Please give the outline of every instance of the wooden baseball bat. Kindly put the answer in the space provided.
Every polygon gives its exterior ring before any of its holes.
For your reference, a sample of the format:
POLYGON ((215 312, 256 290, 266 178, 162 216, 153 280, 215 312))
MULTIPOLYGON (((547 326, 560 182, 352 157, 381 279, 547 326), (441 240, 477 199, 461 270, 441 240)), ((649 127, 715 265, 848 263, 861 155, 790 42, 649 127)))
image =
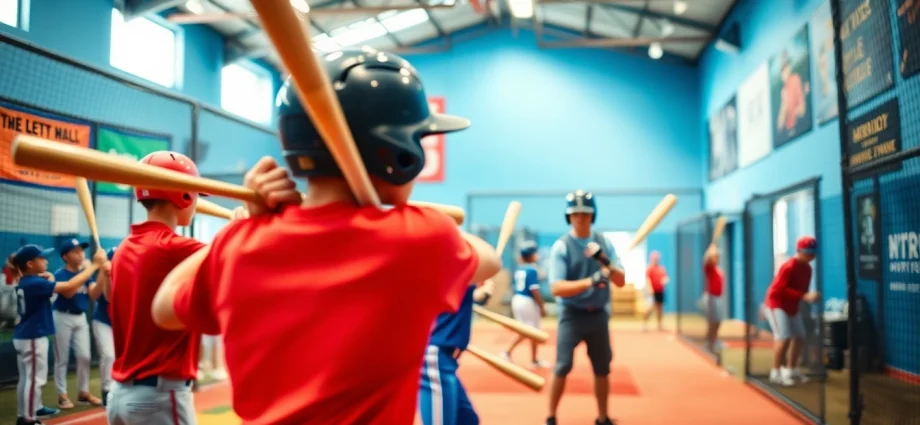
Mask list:
MULTIPOLYGON (((294 88, 316 128, 339 167, 359 203, 363 205, 371 204, 379 207, 381 203, 372 184, 344 116, 341 106, 324 70, 320 65, 316 55, 312 54, 312 37, 304 22, 289 1, 269 0, 252 0, 251 4, 261 20, 264 31, 274 46, 284 66, 290 72, 294 88)), ((310 19, 307 15, 302 19, 310 19)))
POLYGON ((95 244, 95 250, 103 250, 100 242, 95 214, 95 211, 90 190, 86 178, 82 177, 75 177, 75 187, 78 199, 86 218, 91 235, 95 244))
POLYGON ((466 351, 485 362, 514 380, 521 383, 535 391, 539 392, 545 384, 545 379, 541 376, 534 373, 520 366, 507 362, 492 354, 473 346, 468 346, 466 351))
POLYGON ((718 246, 717 245, 726 225, 726 218, 720 215, 717 219, 714 228, 713 232, 712 239, 710 247, 718 246))
POLYGON ((229 220, 232 218, 233 211, 210 201, 199 198, 196 207, 196 212, 199 213, 215 217, 222 218, 229 220))
POLYGON ((517 201, 511 201, 506 211, 506 213, 500 229, 498 240, 496 246, 496 251, 500 257, 501 256, 512 234, 522 207, 521 203, 517 201))
MULTIPOLYGON (((211 179, 190 176, 179 172, 137 162, 91 149, 73 146, 28 135, 18 135, 14 140, 12 147, 13 162, 18 165, 42 170, 84 177, 92 180, 157 189, 199 192, 249 202, 261 202, 259 196, 252 190, 245 187, 211 179)), ((464 211, 458 207, 410 200, 410 204, 436 209, 452 217, 458 224, 462 224, 465 217, 464 211)))
MULTIPOLYGON (((545 342, 548 338, 548 333, 542 331, 533 327, 503 315, 492 312, 479 305, 474 305, 472 310, 476 313, 505 327, 510 330, 528 338, 541 342, 545 342)), ((500 257, 507 244, 513 231, 522 207, 521 203, 517 201, 512 201, 508 206, 500 231, 496 247, 496 250, 500 257)))
POLYGON ((493 312, 482 307, 474 304, 473 310, 478 314, 528 338, 542 343, 547 341, 549 337, 548 333, 498 313, 493 312))
POLYGON ((633 249, 646 239, 653 229, 654 230, 663 219, 677 203, 677 197, 672 194, 668 194, 664 198, 651 212, 636 232, 634 237, 627 249, 627 252, 633 249))

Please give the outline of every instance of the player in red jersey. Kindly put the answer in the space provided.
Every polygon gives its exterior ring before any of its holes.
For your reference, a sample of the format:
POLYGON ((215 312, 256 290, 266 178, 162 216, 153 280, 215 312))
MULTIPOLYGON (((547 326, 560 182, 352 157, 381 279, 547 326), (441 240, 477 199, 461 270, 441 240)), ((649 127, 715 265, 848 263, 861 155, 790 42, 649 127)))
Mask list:
POLYGON ((807 376, 797 369, 799 360, 806 335, 800 306, 801 302, 814 303, 821 297, 817 291, 809 291, 812 274, 810 263, 816 257, 817 243, 814 237, 805 236, 798 239, 796 244, 797 254, 782 264, 767 292, 764 304, 765 315, 772 329, 774 337, 774 360, 769 379, 773 383, 789 387, 797 382, 808 382, 807 376))
MULTIPOLYGON (((246 425, 351 425, 366 424, 411 425, 416 415, 420 363, 437 314, 456 311, 471 282, 480 282, 500 271, 500 259, 486 242, 459 231, 451 218, 434 210, 405 205, 424 162, 421 137, 468 127, 467 120, 431 113, 421 83, 412 65, 398 56, 366 50, 345 50, 322 58, 364 162, 382 202, 396 207, 383 211, 371 206, 359 207, 341 173, 287 81, 279 96, 280 132, 286 158, 295 175, 308 177, 308 190, 300 206, 289 206, 279 214, 266 215, 258 208, 249 210, 253 217, 230 224, 217 234, 210 250, 197 253, 168 276, 154 303, 156 323, 170 329, 184 328, 223 335, 235 411, 246 425)), ((261 171, 271 176, 277 169, 273 161, 264 160, 261 171)), ((247 175, 247 184, 258 188, 258 181, 247 175)))
MULTIPOLYGON (((196 375, 200 334, 187 331, 167 331, 156 326, 152 321, 151 306, 157 290, 169 271, 204 246, 201 242, 176 234, 176 226, 189 226, 194 215, 199 194, 136 188, 136 196, 147 211, 147 221, 132 226, 130 233, 120 245, 111 265, 111 284, 104 288, 110 307, 115 354, 112 375, 113 382, 108 395, 107 414, 110 425, 175 425, 196 423, 191 384, 196 375)), ((158 151, 148 155, 140 162, 195 176, 199 176, 196 165, 188 158, 176 152, 158 151)))
POLYGON ((721 351, 721 347, 718 341, 718 335, 721 322, 724 318, 723 308, 724 275, 719 265, 720 257, 720 251, 716 245, 711 245, 706 251, 704 255, 704 263, 703 268, 705 284, 703 297, 704 303, 704 307, 707 323, 706 344, 709 351, 715 353, 721 351))
POLYGON ((643 324, 643 328, 647 330, 647 323, 653 312, 656 313, 658 328, 659 331, 663 330, 662 320, 665 291, 665 285, 668 283, 669 279, 666 269, 660 263, 661 254, 657 251, 652 251, 649 256, 649 265, 647 269, 646 275, 649 291, 651 291, 653 300, 653 305, 646 313, 643 324))

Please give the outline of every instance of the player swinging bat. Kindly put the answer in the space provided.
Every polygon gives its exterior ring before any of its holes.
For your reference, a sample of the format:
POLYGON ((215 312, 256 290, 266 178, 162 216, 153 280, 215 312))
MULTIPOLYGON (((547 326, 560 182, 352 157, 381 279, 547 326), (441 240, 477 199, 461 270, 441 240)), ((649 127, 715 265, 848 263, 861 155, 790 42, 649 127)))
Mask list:
MULTIPOLYGON (((102 285, 96 282, 96 277, 91 275, 84 283, 74 290, 61 293, 53 303, 53 316, 55 327, 55 337, 54 341, 55 355, 54 376, 58 399, 58 407, 65 410, 75 408, 67 392, 67 374, 71 347, 73 347, 76 363, 78 394, 77 402, 94 406, 101 406, 103 401, 91 393, 89 388, 90 362, 90 326, 85 313, 88 312, 90 295, 100 292, 102 285)), ((73 238, 63 242, 57 251, 65 264, 54 273, 55 281, 61 283, 75 279, 85 267, 86 256, 84 251, 90 244, 73 238)), ((75 180, 75 187, 78 198, 85 215, 99 261, 105 258, 99 239, 94 207, 88 183, 84 178, 78 176, 75 180)), ((107 279, 107 274, 99 273, 99 280, 107 279)))
POLYGON ((707 331, 705 336, 706 346, 710 352, 717 353, 721 351, 721 345, 718 341, 719 329, 724 316, 723 305, 724 275, 720 266, 720 251, 718 245, 722 233, 726 224, 725 216, 719 216, 715 224, 711 242, 703 256, 704 290, 701 298, 703 309, 707 323, 707 331))
MULTIPOLYGON (((424 161, 421 137, 465 129, 469 121, 429 112, 422 84, 412 65, 400 57, 371 50, 344 50, 320 59, 313 57, 308 35, 288 2, 252 1, 291 76, 279 94, 279 125, 283 154, 294 176, 308 179, 307 194, 293 205, 277 213, 249 204, 250 218, 231 222, 216 235, 211 246, 184 261, 166 278, 154 303, 154 316, 160 327, 223 334, 236 414, 246 423, 275 424, 287 423, 356 425, 369 423, 408 424, 414 420, 419 383, 418 366, 434 320, 441 312, 457 310, 471 283, 484 281, 500 271, 500 261, 492 248, 481 239, 458 231, 454 221, 438 211, 406 205, 424 161), (286 376, 268 388, 263 383, 266 376, 286 376), (378 202, 397 206, 383 211, 375 206, 378 202)), ((263 187, 247 175, 247 187, 263 187)))

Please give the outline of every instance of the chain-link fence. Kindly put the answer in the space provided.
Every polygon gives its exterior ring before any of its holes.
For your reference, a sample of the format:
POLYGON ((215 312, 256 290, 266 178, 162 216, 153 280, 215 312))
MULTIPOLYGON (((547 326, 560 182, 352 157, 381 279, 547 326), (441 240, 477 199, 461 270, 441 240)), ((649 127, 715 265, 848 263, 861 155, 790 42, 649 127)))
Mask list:
MULTIPOLYGON (((799 261, 796 257, 796 241, 804 236, 820 237, 818 180, 810 180, 769 194, 755 196, 746 203, 744 215, 745 225, 745 321, 748 325, 745 334, 745 374, 749 380, 772 395, 799 409, 806 416, 822 424, 825 417, 825 381, 823 335, 823 303, 820 298, 812 303, 801 300, 783 301, 791 298, 783 294, 787 279, 778 278, 781 269, 799 261), (797 370, 801 372, 802 376, 790 375, 797 370)), ((820 248, 818 256, 809 263, 811 280, 804 292, 822 291, 820 256, 820 248)), ((798 293, 803 288, 794 288, 798 293)))
POLYGON ((834 26, 839 104, 846 248, 848 325, 838 325, 828 355, 828 368, 846 376, 849 399, 849 419, 851 424, 894 425, 920 425, 920 241, 920 109, 920 3, 909 0, 831 0, 834 26))
POLYGON ((738 222, 736 215, 725 215, 717 213, 705 213, 682 220, 678 225, 676 240, 678 257, 675 283, 677 299, 676 307, 678 335, 718 363, 722 364, 722 354, 725 347, 742 348, 744 326, 735 314, 733 286, 736 255, 735 233, 738 222), (712 244, 720 256, 714 268, 721 278, 716 278, 704 268, 705 253, 712 244), (719 217, 727 221, 718 240, 712 240, 719 217))
MULTIPOLYGON (((26 133, 137 160, 153 150, 172 150, 187 154, 196 161, 202 174, 231 173, 241 176, 243 171, 266 153, 279 151, 275 132, 184 96, 108 72, 45 50, 7 35, 0 33, 0 57, 4 58, 4 78, 0 82, 0 148, 8 150, 15 134, 26 133)), ((0 184, 0 250, 4 259, 25 243, 57 248, 66 239, 90 240, 89 230, 71 180, 65 177, 18 168, 4 158, 0 184)), ((129 233, 131 224, 146 220, 145 210, 135 201, 132 187, 90 181, 101 245, 106 249, 115 246, 129 233)), ((17 380, 16 355, 12 345, 12 324, 0 324, 0 384, 9 384, 17 380)), ((59 255, 53 254, 49 260, 49 271, 55 271, 63 265, 59 255)), ((90 345, 94 363, 98 357, 92 335, 90 345)), ((92 320, 95 306, 91 302, 86 320, 92 320)), ((180 233, 196 236, 194 229, 185 228, 180 233)), ((47 364, 54 365, 54 352, 51 348, 47 364)), ((213 199, 232 208, 233 202, 213 199)), ((215 231, 220 226, 216 222, 211 228, 215 231)))

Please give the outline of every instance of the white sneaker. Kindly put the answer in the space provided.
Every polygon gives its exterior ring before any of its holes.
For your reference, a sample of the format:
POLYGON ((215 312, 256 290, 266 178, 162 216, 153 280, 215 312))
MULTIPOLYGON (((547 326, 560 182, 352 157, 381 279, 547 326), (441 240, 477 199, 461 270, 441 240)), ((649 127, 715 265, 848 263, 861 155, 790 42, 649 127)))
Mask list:
POLYGON ((501 352, 500 354, 499 352, 499 357, 503 360, 510 362, 511 362, 510 353, 506 352, 501 352))
POLYGON ((534 362, 532 362, 532 366, 535 368, 547 368, 551 366, 548 363, 538 359, 534 362))
POLYGON ((793 380, 804 384, 810 382, 810 378, 805 374, 798 369, 793 369, 795 370, 791 370, 791 379, 793 380))
POLYGON ((793 386, 795 383, 788 374, 787 369, 783 368, 781 372, 781 370, 774 369, 770 371, 769 381, 774 384, 786 387, 793 386), (786 371, 787 373, 782 373, 786 371))

